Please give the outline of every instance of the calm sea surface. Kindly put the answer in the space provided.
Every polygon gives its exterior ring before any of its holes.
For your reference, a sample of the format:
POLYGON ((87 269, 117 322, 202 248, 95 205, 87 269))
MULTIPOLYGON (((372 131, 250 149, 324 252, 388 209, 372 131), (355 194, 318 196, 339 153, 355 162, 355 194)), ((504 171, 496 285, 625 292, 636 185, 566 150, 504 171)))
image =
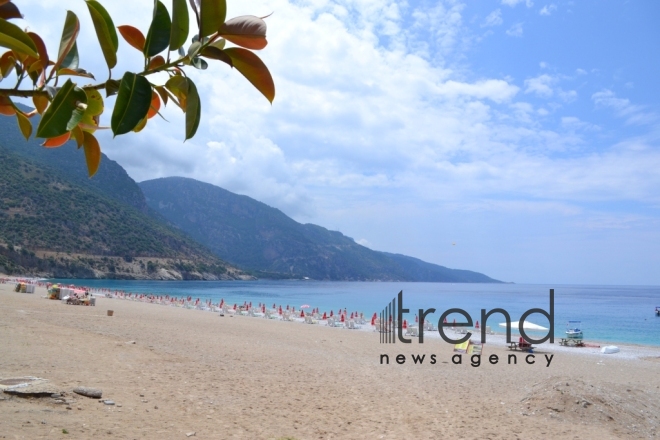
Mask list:
MULTIPOLYGON (((320 312, 347 308, 348 312, 357 311, 369 316, 381 311, 402 289, 405 307, 411 310, 408 319, 414 321, 415 312, 420 308, 437 310, 432 319, 437 321, 441 313, 450 308, 461 308, 467 311, 475 321, 480 319, 480 309, 504 308, 510 313, 512 320, 518 320, 526 310, 533 308, 549 309, 549 289, 555 288, 555 336, 562 337, 568 320, 580 320, 586 340, 633 343, 660 346, 660 317, 655 317, 654 310, 660 303, 660 286, 533 285, 503 284, 458 284, 434 283, 285 281, 152 281, 87 280, 51 280, 55 282, 139 293, 210 299, 215 303, 223 299, 230 304, 246 302, 296 306, 297 310, 303 304, 320 308, 320 312)), ((542 315, 534 314, 527 320, 548 327, 548 320, 542 315)), ((496 313, 487 322, 495 331, 504 319, 496 313)), ((455 317, 461 322, 460 315, 451 315, 450 321, 455 317)))

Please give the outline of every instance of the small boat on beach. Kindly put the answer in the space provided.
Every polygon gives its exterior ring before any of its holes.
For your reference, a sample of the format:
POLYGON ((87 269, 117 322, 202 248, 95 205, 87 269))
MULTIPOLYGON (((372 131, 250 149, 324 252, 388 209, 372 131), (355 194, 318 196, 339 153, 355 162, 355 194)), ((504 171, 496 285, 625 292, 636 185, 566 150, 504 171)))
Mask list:
POLYGON ((566 339, 583 339, 583 333, 580 327, 581 321, 568 321, 566 331, 566 339))

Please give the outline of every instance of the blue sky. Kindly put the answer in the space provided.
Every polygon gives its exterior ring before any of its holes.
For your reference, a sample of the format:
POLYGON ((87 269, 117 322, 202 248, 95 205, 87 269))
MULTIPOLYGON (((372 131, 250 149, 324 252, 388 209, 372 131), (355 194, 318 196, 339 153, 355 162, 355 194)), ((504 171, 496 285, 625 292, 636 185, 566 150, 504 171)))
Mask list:
MULTIPOLYGON (((651 1, 541 1, 515 0, 407 2, 384 0, 248 0, 229 3, 229 15, 267 15, 269 46, 260 53, 274 76, 278 93, 272 107, 237 73, 219 64, 193 76, 203 96, 203 117, 197 137, 183 144, 183 118, 172 108, 164 112, 170 123, 154 119, 140 135, 101 138, 104 152, 125 167, 135 180, 177 175, 197 178, 255 198, 276 207, 301 222, 314 223, 340 231, 372 249, 408 254, 444 266, 480 271, 501 280, 525 283, 660 284, 660 136, 659 79, 660 3, 651 1)), ((24 25, 58 39, 66 7, 81 16, 81 66, 102 76, 105 69, 83 1, 23 0, 24 25)), ((135 0, 129 12, 123 2, 104 2, 117 24, 130 24, 146 30, 152 2, 135 0)), ((140 55, 121 41, 119 49, 129 56, 117 66, 115 76, 140 65, 140 55)))

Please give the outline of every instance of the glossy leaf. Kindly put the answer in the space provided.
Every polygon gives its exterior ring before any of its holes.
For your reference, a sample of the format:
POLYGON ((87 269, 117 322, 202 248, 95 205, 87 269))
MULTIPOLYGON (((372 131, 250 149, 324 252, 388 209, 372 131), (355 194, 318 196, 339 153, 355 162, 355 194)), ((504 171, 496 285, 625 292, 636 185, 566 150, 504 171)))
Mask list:
POLYGON ((35 58, 39 57, 36 46, 30 37, 22 30, 17 26, 1 18, 0 19, 0 46, 8 48, 20 53, 31 56, 35 58))
POLYGON ((208 63, 203 59, 199 57, 195 57, 191 60, 191 64, 196 68, 202 70, 206 70, 208 67, 208 63))
POLYGON ((120 86, 111 120, 111 124, 112 130, 115 136, 127 133, 133 129, 147 114, 150 107, 152 90, 149 81, 144 77, 130 72, 126 72, 123 77, 120 86))
POLYGON ((190 45, 188 49, 187 56, 191 59, 197 55, 202 46, 202 42, 196 41, 190 45))
POLYGON ((170 38, 169 50, 173 51, 183 46, 183 45, 187 39, 189 31, 189 21, 188 8, 185 0, 173 0, 172 5, 172 22, 170 38))
POLYGON ((87 107, 85 111, 85 115, 97 116, 102 114, 104 110, 104 102, 101 94, 98 90, 92 89, 84 89, 87 97, 87 107))
POLYGON ((16 110, 13 103, 9 97, 2 95, 0 95, 0 114, 7 116, 12 116, 16 114, 16 110))
POLYGON ((106 97, 109 97, 118 93, 119 89, 120 83, 118 80, 114 80, 110 79, 111 80, 106 81, 106 88, 105 86, 106 93, 106 97))
POLYGON ((79 63, 79 55, 76 41, 67 55, 62 61, 59 66, 60 69, 64 68, 65 69, 69 69, 74 70, 78 69, 79 63))
POLYGON ((147 123, 148 119, 148 117, 144 117, 134 128, 132 131, 136 133, 138 133, 143 130, 147 123))
POLYGON ((34 95, 32 99, 35 107, 38 113, 42 115, 48 106, 49 102, 50 102, 46 96, 42 94, 37 94, 39 95, 34 95))
POLYGON ((158 86, 154 88, 156 89, 156 91, 159 95, 161 98, 164 105, 167 105, 169 99, 169 95, 166 89, 162 86, 158 86))
POLYGON ((221 26, 218 34, 234 44, 250 49, 257 50, 263 49, 267 45, 266 34, 267 27, 265 21, 255 16, 240 16, 229 20, 221 26))
POLYGON ((213 47, 222 50, 225 48, 226 44, 226 40, 223 38, 219 38, 210 44, 209 47, 213 47))
POLYGON ((11 2, 7 2, 0 4, 0 18, 7 20, 15 18, 19 19, 23 17, 19 10, 15 4, 11 2))
POLYGON ((21 132, 27 141, 29 139, 32 133, 32 125, 28 118, 24 114, 20 112, 16 112, 17 121, 21 132))
POLYGON ((43 115, 37 129, 36 137, 45 138, 51 138, 61 136, 76 126, 81 119, 84 112, 84 106, 80 104, 86 104, 87 97, 84 91, 77 87, 69 78, 55 96, 51 104, 43 115))
POLYGON ((192 80, 186 77, 187 87, 186 116, 186 135, 185 140, 193 138, 198 128, 201 117, 201 102, 195 85, 192 80))
POLYGON ((117 28, 122 36, 128 44, 142 52, 144 50, 145 42, 145 38, 140 30, 132 26, 126 25, 118 26, 117 28))
POLYGON ((162 66, 165 64, 165 59, 161 56, 159 55, 152 58, 149 63, 148 70, 152 70, 162 66))
POLYGON ((118 39, 114 24, 106 9, 96 0, 86 0, 87 4, 102 51, 107 64, 110 69, 116 66, 117 60, 118 39))
POLYGON ((71 136, 71 132, 66 132, 65 134, 55 137, 47 139, 42 145, 43 147, 48 148, 55 148, 59 147, 63 145, 69 140, 71 136))
POLYGON ((202 50, 201 55, 207 58, 219 60, 224 62, 228 64, 233 67, 233 62, 231 58, 222 50, 214 46, 208 46, 202 50))
POLYGON ((78 61, 76 41, 80 27, 78 17, 71 11, 67 11, 67 13, 61 39, 58 53, 58 57, 54 67, 55 72, 61 67, 70 68, 74 69, 78 67, 78 61))
POLYGON ((199 28, 200 23, 199 10, 199 4, 201 0, 189 0, 189 3, 191 6, 195 15, 197 24, 199 28))
POLYGON ((166 49, 169 45, 171 29, 172 24, 170 18, 169 13, 166 8, 160 0, 156 0, 155 5, 155 9, 153 19, 146 38, 143 52, 146 57, 151 57, 156 55, 166 49))
POLYGON ((152 96, 149 110, 147 114, 147 118, 149 119, 157 115, 160 110, 161 106, 161 102, 160 99, 159 94, 154 91, 152 91, 152 96))
POLYGON ((6 51, 0 58, 0 80, 5 77, 9 75, 14 68, 16 63, 16 60, 12 51, 6 51))
POLYGON ((227 8, 226 4, 226 0, 200 0, 200 37, 206 37, 218 31, 225 21, 227 8))
POLYGON ((67 76, 65 75, 72 76, 84 77, 88 78, 95 79, 93 75, 89 72, 83 69, 77 69, 63 68, 59 70, 58 71, 58 75, 61 76, 67 76))
POLYGON ((187 94, 188 90, 188 84, 185 77, 178 75, 172 77, 166 82, 165 87, 176 97, 178 101, 178 105, 185 111, 186 107, 187 94))
POLYGON ((271 75, 268 69, 258 56, 246 49, 233 47, 225 50, 224 52, 231 57, 234 67, 249 81, 272 103, 275 96, 275 86, 271 75))
POLYGON ((101 157, 101 151, 100 146, 97 140, 94 135, 88 132, 83 132, 84 139, 83 140, 83 145, 85 156, 89 177, 91 177, 96 174, 100 165, 101 157))
POLYGON ((41 71, 42 77, 42 85, 45 81, 45 74, 46 68, 50 62, 47 50, 45 44, 41 38, 38 34, 32 32, 28 32, 28 35, 32 40, 37 48, 38 52, 42 67, 41 71))
POLYGON ((84 134, 80 126, 79 125, 75 127, 74 127, 72 131, 71 132, 71 137, 76 141, 77 147, 78 148, 80 148, 83 144, 84 138, 84 134))

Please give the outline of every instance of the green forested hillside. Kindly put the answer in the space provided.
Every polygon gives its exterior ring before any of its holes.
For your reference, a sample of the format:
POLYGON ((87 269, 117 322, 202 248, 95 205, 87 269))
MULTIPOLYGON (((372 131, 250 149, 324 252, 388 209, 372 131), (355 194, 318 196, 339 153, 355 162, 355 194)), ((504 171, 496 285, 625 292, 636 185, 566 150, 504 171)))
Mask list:
POLYGON ((171 177, 152 180, 139 183, 149 206, 196 240, 204 244, 223 259, 246 269, 256 270, 259 276, 286 276, 333 280, 394 280, 450 282, 499 282, 480 273, 450 269, 408 257, 374 251, 358 244, 352 239, 340 233, 312 224, 301 224, 288 217, 280 211, 248 197, 234 194, 221 188, 191 179, 171 177))
MULTIPOLYGON (((37 139, 33 137, 27 142, 18 129, 15 117, 0 116, 0 146, 33 162, 63 171, 63 175, 66 179, 91 190, 131 206, 143 212, 147 212, 147 206, 142 193, 134 180, 130 178, 124 169, 114 161, 103 155, 99 169, 93 178, 89 179, 83 151, 76 148, 75 142, 70 141, 60 148, 45 148, 41 146, 43 139, 37 139)), ((39 120, 39 115, 32 117, 32 123, 36 127, 39 120)), ((26 107, 20 106, 26 111, 31 110, 26 107)))
POLYGON ((46 166, 38 161, 31 161, 0 145, 0 243, 4 245, 0 252, 0 270, 20 267, 29 272, 40 272, 49 267, 54 271, 67 275, 66 267, 76 262, 68 274, 75 276, 88 275, 130 278, 137 277, 203 277, 202 273, 225 277, 237 272, 200 245, 176 230, 151 218, 137 209, 99 192, 92 186, 80 186, 75 178, 70 178, 68 171, 46 166), (160 269, 170 270, 172 274, 159 274, 160 269), (44 264, 43 259, 56 261, 52 264, 44 264))

